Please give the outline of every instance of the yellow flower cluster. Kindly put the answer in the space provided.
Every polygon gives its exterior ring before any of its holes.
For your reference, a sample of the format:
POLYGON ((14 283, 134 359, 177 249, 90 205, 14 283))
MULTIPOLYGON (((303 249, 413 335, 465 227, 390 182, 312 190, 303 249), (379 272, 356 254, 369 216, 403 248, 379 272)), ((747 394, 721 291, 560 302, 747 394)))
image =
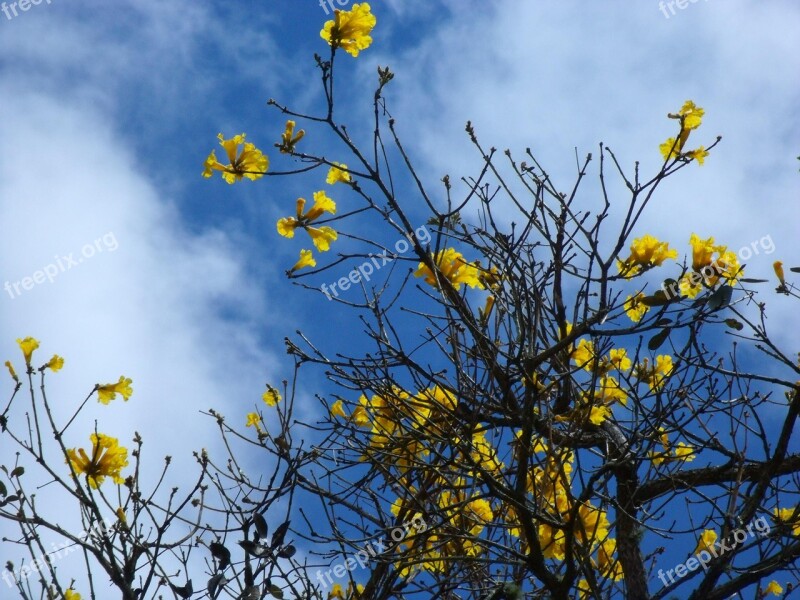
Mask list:
POLYGON ((134 392, 131 386, 132 380, 121 375, 118 381, 119 382, 100 385, 100 384, 97 385, 98 401, 106 405, 111 401, 115 399, 118 392, 126 402, 134 392))
POLYGON ((649 455, 654 465, 659 465, 671 462, 690 462, 694 460, 696 455, 696 449, 691 445, 681 442, 674 446, 670 443, 668 435, 663 428, 659 427, 659 438, 664 451, 658 452, 650 452, 649 455))
POLYGON ((677 114, 670 113, 668 118, 677 119, 680 123, 680 131, 677 138, 671 137, 661 144, 659 148, 662 155, 665 160, 676 158, 693 159, 697 161, 699 165, 703 165, 705 159, 709 154, 703 146, 691 151, 684 151, 685 144, 691 132, 700 126, 704 115, 704 110, 696 105, 691 100, 687 100, 677 114))
MULTIPOLYGON (((462 254, 458 252, 452 247, 435 253, 433 261, 441 275, 451 283, 456 290, 460 289, 461 284, 465 284, 472 288, 485 289, 485 285, 482 280, 483 276, 481 269, 474 263, 469 263, 464 259, 462 254)), ((439 279, 425 263, 419 263, 418 267, 414 274, 415 277, 424 277, 425 282, 438 289, 439 285, 439 279)))
POLYGON ((364 587, 362 584, 356 584, 356 588, 353 588, 353 584, 349 583, 345 591, 342 585, 337 583, 333 585, 331 590, 328 595, 328 600, 356 600, 361 598, 364 587))
POLYGON ((213 149, 204 163, 203 177, 210 178, 214 171, 220 171, 223 178, 227 183, 232 184, 244 178, 256 180, 262 177, 267 172, 269 165, 269 159, 253 144, 245 141, 245 134, 243 133, 226 140, 221 133, 217 136, 228 158, 228 165, 223 165, 218 160, 213 149), (243 144, 243 150, 239 154, 239 149, 243 144))
POLYGON ((645 270, 660 265, 667 259, 676 259, 678 254, 676 249, 670 249, 668 243, 660 241, 652 235, 647 234, 641 238, 634 239, 630 249, 630 253, 629 257, 622 261, 618 260, 617 264, 620 274, 629 279, 645 270))
POLYGON ((340 47, 353 57, 357 57, 359 52, 369 47, 373 41, 370 34, 376 23, 376 17, 372 14, 370 5, 366 2, 360 4, 356 3, 350 11, 335 10, 335 19, 326 22, 320 33, 321 37, 335 50, 340 47))
POLYGON ((67 450, 68 461, 76 475, 85 475, 91 488, 96 489, 101 485, 106 477, 111 477, 116 484, 120 484, 125 481, 121 476, 121 470, 128 465, 127 454, 127 449, 119 445, 118 439, 100 433, 96 434, 92 433, 90 437, 92 443, 91 458, 83 448, 67 450))
POLYGON ((776 521, 791 527, 793 535, 800 537, 800 510, 797 506, 793 508, 777 508, 773 510, 773 514, 776 521))
POLYGON ((642 382, 646 383, 652 391, 660 391, 663 387, 668 377, 672 374, 674 367, 672 357, 668 355, 658 355, 654 363, 650 365, 649 359, 645 358, 634 370, 634 376, 642 382))

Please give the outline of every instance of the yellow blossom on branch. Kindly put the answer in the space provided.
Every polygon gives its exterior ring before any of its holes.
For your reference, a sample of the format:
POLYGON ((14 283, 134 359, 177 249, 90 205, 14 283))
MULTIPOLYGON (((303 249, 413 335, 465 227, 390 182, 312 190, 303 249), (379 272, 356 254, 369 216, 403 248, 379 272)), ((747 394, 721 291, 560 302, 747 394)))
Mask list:
POLYGON ((306 201, 303 197, 296 200, 296 217, 285 217, 278 220, 277 225, 277 230, 280 235, 287 238, 293 238, 297 228, 304 228, 311 238, 318 251, 323 252, 329 250, 330 244, 338 238, 337 232, 330 227, 313 227, 309 225, 325 213, 336 214, 336 203, 326 195, 324 191, 314 192, 314 204, 308 211, 304 213, 306 201))
POLYGON ((697 160, 698 164, 702 165, 705 159, 709 154, 702 145, 695 150, 684 152, 684 146, 691 132, 700 126, 705 111, 701 108, 696 106, 691 100, 687 100, 678 113, 672 113, 668 114, 669 118, 680 120, 680 131, 677 138, 673 137, 668 138, 659 148, 662 155, 665 160, 672 158, 685 158, 697 160))
MULTIPOLYGON (((453 248, 437 251, 434 257, 434 262, 443 277, 449 281, 457 291, 462 283, 474 288, 486 289, 480 278, 480 270, 475 264, 467 262, 462 255, 453 248)), ((424 263, 419 263, 418 268, 414 273, 414 277, 424 277, 425 282, 438 289, 438 278, 424 263)))
POLYGON ((292 272, 308 267, 315 267, 317 263, 313 256, 312 250, 307 249, 302 249, 300 252, 300 258, 291 269, 292 272))
POLYGON ((571 352, 571 358, 575 361, 576 366, 590 372, 596 367, 596 353, 594 348, 593 341, 582 339, 578 341, 578 346, 571 352))
POLYGON ((252 412, 247 414, 246 427, 255 427, 260 434, 262 431, 261 427, 262 419, 260 415, 256 412, 252 412))
POLYGON ((631 321, 638 323, 648 311, 649 307, 641 301, 645 296, 641 292, 633 296, 628 295, 623 305, 624 309, 631 321))
POLYGON ((98 433, 99 434, 91 434, 90 439, 92 443, 91 458, 83 448, 67 450, 68 462, 72 467, 76 475, 86 475, 89 486, 96 490, 103 482, 106 477, 111 477, 116 484, 120 484, 125 481, 121 476, 122 469, 128 465, 126 448, 119 446, 118 439, 98 433))
POLYGON ((290 154, 294 152, 296 144, 304 137, 305 131, 301 129, 295 135, 294 131, 296 124, 294 120, 287 120, 283 134, 281 136, 281 142, 275 145, 281 153, 290 154))
POLYGON ((697 280, 697 285, 702 280, 707 287, 714 287, 721 277, 730 282, 734 282, 744 274, 735 252, 728 250, 727 246, 715 244, 713 237, 703 239, 693 233, 690 238, 690 244, 692 248, 692 269, 697 274, 692 276, 697 280))
POLYGON ((267 389, 262 396, 262 400, 269 406, 274 407, 281 401, 282 397, 278 390, 267 383, 267 389))
POLYGON ((25 361, 27 367, 30 367, 32 354, 35 350, 39 348, 39 341, 31 337, 27 337, 23 339, 17 339, 17 342, 21 350, 22 350, 25 361))
POLYGON ((326 183, 330 185, 336 184, 337 182, 348 183, 352 182, 351 176, 347 169, 347 165, 336 162, 333 163, 328 172, 326 178, 326 183))
POLYGON ((644 269, 648 269, 660 265, 667 259, 676 259, 678 254, 676 249, 670 249, 668 242, 662 242, 653 236, 648 234, 634 240, 630 248, 631 253, 629 257, 616 263, 621 274, 626 278, 630 278, 639 273, 644 269))
POLYGON ((243 133, 226 140, 221 133, 217 136, 228 157, 228 164, 224 165, 218 161, 213 149, 204 164, 203 177, 210 178, 214 171, 220 171, 224 180, 230 185, 244 178, 256 180, 262 177, 267 172, 269 165, 269 159, 253 144, 245 141, 245 134, 243 133), (240 155, 239 148, 242 144, 244 147, 240 155))
POLYGON ((782 595, 784 590, 782 586, 775 580, 771 580, 767 586, 763 591, 763 595, 765 596, 770 594, 778 596, 782 595))
POLYGON ((693 553, 695 555, 699 554, 704 551, 712 553, 714 545, 718 538, 717 534, 714 530, 706 529, 700 536, 698 543, 693 553))
POLYGON ((55 355, 41 368, 48 368, 55 372, 59 371, 63 367, 64 363, 64 358, 57 355, 55 355))
POLYGON ((785 287, 785 277, 783 265, 782 261, 775 261, 773 264, 773 269, 781 287, 785 287))
POLYGON ((73 590, 74 589, 68 589, 66 590, 65 591, 64 600, 81 600, 81 595, 73 590))
POLYGON ((364 50, 370 46, 373 40, 370 34, 376 23, 376 17, 372 14, 370 4, 366 3, 356 3, 350 11, 335 10, 335 18, 326 22, 319 35, 335 50, 340 47, 352 56, 357 57, 360 51, 364 50))
POLYGON ((5 365, 7 368, 12 378, 15 382, 19 382, 19 379, 13 366, 11 362, 9 361, 5 361, 5 365))
POLYGON ((126 402, 129 399, 133 392, 131 385, 132 384, 132 380, 121 375, 117 383, 109 384, 97 385, 98 401, 106 405, 111 401, 115 399, 118 392, 126 402))
POLYGON ((662 452, 650 452, 649 455, 654 465, 658 465, 671 462, 690 462, 695 459, 696 449, 688 444, 681 442, 674 446, 670 443, 668 435, 663 428, 659 428, 660 433, 659 438, 663 448, 662 452))
POLYGON ((792 528, 792 532, 794 536, 800 536, 800 512, 797 507, 793 508, 777 508, 773 510, 774 518, 776 522, 788 525, 792 528))
POLYGON ((672 357, 668 355, 658 355, 654 364, 651 366, 647 357, 637 366, 634 375, 641 381, 645 383, 654 391, 660 391, 668 377, 672 374, 674 367, 672 357))

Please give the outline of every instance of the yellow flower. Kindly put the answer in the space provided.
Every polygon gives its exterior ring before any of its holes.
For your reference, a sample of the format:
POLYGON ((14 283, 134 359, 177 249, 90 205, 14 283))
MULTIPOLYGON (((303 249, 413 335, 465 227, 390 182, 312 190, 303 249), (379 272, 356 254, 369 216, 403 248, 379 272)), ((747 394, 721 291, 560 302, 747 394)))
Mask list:
POLYGON ((690 244, 692 247, 692 269, 699 272, 703 267, 711 265, 713 254, 717 251, 719 247, 714 245, 714 238, 712 237, 705 240, 701 239, 697 234, 692 233, 690 239, 690 244))
POLYGON ((593 592, 591 587, 586 579, 582 579, 577 582, 577 590, 579 593, 578 600, 591 600, 593 592))
POLYGON ((469 531, 468 535, 476 536, 482 532, 486 525, 492 522, 494 518, 493 512, 490 503, 484 499, 474 499, 465 505, 463 511, 464 515, 472 525, 469 531))
POLYGON ((326 179, 326 184, 333 185, 338 182, 349 183, 351 182, 351 176, 347 169, 348 168, 346 164, 341 164, 337 162, 333 162, 333 166, 330 167, 326 179))
POLYGON ((25 361, 27 367, 30 367, 30 363, 32 354, 35 350, 39 348, 39 342, 35 339, 31 337, 27 337, 23 339, 17 339, 18 344, 23 353, 25 361))
POLYGON ((618 349, 614 348, 609 351, 608 361, 613 368, 622 371, 628 371, 632 365, 631 359, 627 357, 627 351, 623 348, 618 349))
POLYGON ((50 368, 54 372, 56 372, 63 368, 64 362, 64 358, 57 355, 54 355, 44 366, 43 368, 50 368))
POLYGON ((717 533, 713 530, 707 529, 704 530, 699 539, 693 554, 696 555, 704 551, 716 554, 713 549, 714 545, 718 538, 717 533))
POLYGON ((246 427, 255 427, 258 432, 261 433, 261 424, 262 420, 260 415, 256 412, 252 412, 247 414, 246 427))
POLYGON ((67 450, 68 460, 77 475, 85 474, 90 487, 97 489, 103 482, 106 477, 111 477, 116 484, 120 484, 125 481, 121 476, 122 469, 128 465, 126 448, 119 446, 118 439, 102 434, 91 434, 90 439, 92 443, 91 459, 83 448, 67 450))
POLYGON ((630 248, 631 253, 629 257, 623 261, 618 261, 618 267, 621 274, 627 278, 630 278, 637 274, 644 268, 650 268, 661 265, 665 260, 677 258, 677 250, 669 248, 668 242, 662 242, 649 234, 634 240, 630 248))
POLYGON ((5 361, 5 365, 7 368, 11 376, 14 380, 15 382, 19 382, 19 380, 15 370, 11 362, 9 361, 5 361))
POLYGON ((763 591, 764 596, 771 594, 778 596, 784 593, 783 587, 779 585, 777 581, 771 580, 767 586, 763 591))
POLYGON ((267 389, 262 396, 262 400, 269 406, 273 407, 277 405, 282 399, 281 395, 277 389, 268 384, 267 385, 267 389))
POLYGON ((571 354, 571 358, 575 361, 577 367, 590 371, 595 365, 594 363, 596 355, 592 340, 580 339, 578 345, 571 354))
POLYGON ((226 140, 220 132, 218 138, 227 155, 229 164, 223 165, 218 161, 214 150, 210 153, 204 165, 203 177, 210 178, 214 171, 220 171, 224 180, 230 184, 240 181, 243 177, 253 180, 261 178, 269 168, 269 159, 253 144, 245 141, 245 134, 243 133, 226 140), (239 147, 243 144, 243 151, 239 155, 239 147))
POLYGON ((640 381, 647 383, 651 390, 658 391, 662 388, 666 380, 671 374, 674 368, 672 357, 668 355, 657 355, 655 364, 651 367, 646 357, 637 367, 634 374, 640 381))
MULTIPOLYGON (((461 254, 452 248, 437 252, 434 257, 434 262, 443 277, 449 281, 457 291, 462 283, 474 288, 485 289, 484 285, 480 280, 480 271, 474 264, 466 262, 461 254)), ((425 282, 438 289, 438 279, 425 263, 419 263, 418 267, 414 274, 415 278, 424 276, 425 282)))
POLYGON ((296 144, 304 137, 305 131, 300 129, 295 136, 294 130, 296 125, 294 120, 287 120, 284 133, 281 136, 281 142, 275 145, 281 153, 289 154, 294 152, 296 144))
POLYGON ((696 106, 694 102, 687 99, 677 115, 670 114, 669 117, 680 119, 684 130, 690 130, 697 129, 701 124, 704 113, 704 109, 696 106))
POLYGON ((704 165, 705 158, 711 154, 706 150, 705 150, 704 146, 701 146, 697 149, 693 150, 686 153, 685 156, 689 158, 697 160, 698 165, 704 165))
POLYGON ((337 583, 338 584, 334 584, 331 590, 328 595, 328 600, 332 600, 334 599, 341 600, 345 600, 344 590, 341 585, 337 583))
POLYGON ((308 267, 316 267, 316 260, 314 259, 312 251, 308 249, 302 249, 300 252, 300 258, 291 269, 292 272, 308 267))
POLYGON ((680 156, 680 151, 675 138, 671 137, 661 144, 660 143, 659 149, 664 159, 666 160, 680 156))
POLYGON ((123 376, 120 376, 119 381, 113 384, 106 384, 102 385, 98 384, 97 389, 99 402, 107 405, 110 401, 115 399, 118 392, 126 402, 129 399, 133 392, 132 387, 131 389, 132 380, 123 376))
POLYGON ((660 440, 664 450, 660 452, 650 452, 649 455, 654 465, 659 465, 665 463, 681 461, 682 462, 690 462, 695 459, 696 449, 692 446, 683 442, 679 442, 674 448, 670 443, 668 435, 663 428, 659 427, 660 436, 660 440))
POLYGON ((775 274, 779 281, 781 287, 785 287, 785 276, 783 267, 783 263, 780 261, 776 261, 773 263, 773 267, 775 274))
POLYGON ((627 392, 621 388, 618 382, 614 377, 609 376, 605 376, 600 379, 600 387, 595 393, 595 398, 601 400, 605 405, 609 405, 618 402, 625 406, 627 402, 627 392))
POLYGON ((306 230, 310 237, 316 249, 321 252, 329 251, 330 247, 330 244, 338 238, 338 235, 336 231, 330 227, 326 226, 318 227, 319 228, 307 226, 306 230))
POLYGON ((353 57, 357 57, 360 51, 364 50, 371 45, 372 39, 369 35, 376 24, 376 18, 371 12, 370 4, 366 3, 354 4, 351 11, 336 10, 334 20, 327 21, 320 33, 321 37, 334 49, 341 47, 353 57))
POLYGON ((649 307, 640 301, 644 298, 644 294, 640 292, 633 296, 628 295, 623 306, 626 313, 632 322, 639 322, 648 311, 649 307))
POLYGON ((339 399, 331 406, 330 413, 331 417, 335 417, 339 416, 345 418, 348 416, 344 410, 343 400, 339 399))
POLYGON ((708 287, 713 287, 719 280, 721 276, 731 283, 743 275, 738 258, 735 252, 728 250, 726 245, 714 245, 714 238, 702 239, 693 233, 690 238, 690 244, 692 248, 692 269, 697 273, 702 275, 702 279, 708 287))
POLYGON ((589 542, 593 546, 608 538, 608 531, 610 524, 606 516, 606 512, 601 509, 595 507, 590 503, 583 503, 578 510, 578 521, 575 528, 575 537, 583 542, 589 542))
POLYGON ((68 588, 65 592, 64 600, 81 600, 81 595, 73 590, 68 588))
POLYGON ((115 512, 116 515, 118 519, 123 525, 127 525, 127 517, 122 507, 119 507, 115 512))
POLYGON ((305 228, 309 234, 316 248, 320 251, 328 251, 331 242, 336 240, 338 236, 337 232, 328 226, 316 228, 308 226, 326 212, 334 215, 336 211, 336 203, 326 195, 324 191, 314 192, 314 204, 307 212, 303 212, 307 201, 303 198, 298 198, 296 205, 296 217, 287 217, 279 219, 277 223, 277 230, 280 235, 287 238, 293 238, 296 228, 305 228))
POLYGON ((565 556, 565 534, 563 530, 557 529, 546 524, 539 524, 538 529, 539 542, 544 558, 550 559, 564 560, 565 556))
POLYGON ((796 515, 797 509, 796 507, 794 508, 787 508, 779 509, 777 508, 773 510, 774 518, 777 521, 791 526, 793 535, 796 536, 800 536, 800 514, 796 515))
POLYGON ((680 120, 681 128, 678 138, 671 137, 667 141, 660 145, 660 151, 665 160, 672 158, 683 157, 697 160, 698 164, 702 165, 706 156, 709 154, 702 146, 695 150, 683 152, 684 147, 690 133, 701 125, 704 114, 704 110, 694 104, 691 100, 687 100, 678 113, 672 113, 668 114, 669 118, 680 120))
POLYGON ((606 577, 611 580, 616 581, 623 579, 624 575, 621 565, 613 556, 616 549, 616 541, 612 538, 608 538, 602 542, 598 550, 598 559, 597 566, 599 571, 606 577))

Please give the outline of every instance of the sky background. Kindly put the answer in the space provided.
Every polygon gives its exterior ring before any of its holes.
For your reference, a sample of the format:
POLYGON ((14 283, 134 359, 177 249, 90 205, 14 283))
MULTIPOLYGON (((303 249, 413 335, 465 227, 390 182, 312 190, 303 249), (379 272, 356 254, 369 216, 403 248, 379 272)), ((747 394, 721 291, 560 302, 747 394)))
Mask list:
MULTIPOLYGON (((134 428, 143 435, 154 458, 169 453, 183 466, 191 463, 190 449, 219 447, 213 423, 198 412, 214 406, 235 421, 258 405, 264 385, 292 376, 282 340, 299 328, 320 341, 338 336, 335 318, 322 318, 327 301, 288 284, 283 273, 296 259, 299 246, 277 237, 275 219, 293 212, 294 198, 318 188, 321 176, 228 184, 201 179, 202 164, 220 131, 228 137, 241 132, 271 155, 274 166, 290 166, 272 151, 286 120, 265 104, 272 97, 305 111, 319 110, 322 93, 311 56, 328 51, 318 33, 328 16, 316 0, 169 0, 47 0, 10 19, 0 12, 0 284, 17 282, 72 252, 82 262, 16 297, 0 289, 0 358, 22 362, 14 339, 31 335, 42 341, 40 359, 58 353, 66 358, 65 370, 49 378, 49 395, 69 415, 95 384, 116 381, 121 374, 133 378, 134 398, 105 408, 92 402, 67 445, 84 443, 95 418, 106 433, 128 440, 134 428), (91 258, 81 253, 100 239, 91 258)), ((702 169, 692 165, 665 183, 636 233, 653 233, 685 252, 692 231, 738 249, 755 243, 760 253, 748 260, 748 276, 770 278, 773 259, 800 266, 799 137, 800 7, 789 0, 766 3, 706 0, 671 9, 652 0, 593 2, 391 0, 371 2, 378 19, 374 45, 357 59, 338 58, 343 121, 362 134, 378 65, 390 65, 396 76, 386 93, 397 126, 423 177, 434 185, 446 172, 454 179, 475 173, 479 161, 463 130, 471 119, 483 143, 520 154, 529 146, 562 188, 568 188, 575 174, 575 151, 582 157, 606 142, 629 169, 638 159, 645 174, 660 167, 658 144, 676 131, 665 115, 690 98, 707 110, 702 127, 692 138, 707 145, 724 136, 702 169)), ((310 394, 330 389, 319 372, 303 380, 302 409, 311 411, 310 394)), ((788 299, 772 297, 774 324, 794 318, 788 299)), ((337 148, 314 136, 315 127, 306 127, 315 148, 336 159, 337 148)), ((789 343, 793 328, 776 326, 777 340, 789 343)), ((422 223, 427 218, 422 205, 414 216, 422 223)))

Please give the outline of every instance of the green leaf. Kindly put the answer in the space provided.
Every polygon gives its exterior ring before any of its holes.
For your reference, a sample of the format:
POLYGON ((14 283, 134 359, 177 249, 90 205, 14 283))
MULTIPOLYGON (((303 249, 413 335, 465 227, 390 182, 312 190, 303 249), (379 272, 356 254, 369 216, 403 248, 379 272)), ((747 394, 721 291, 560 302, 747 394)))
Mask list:
POLYGON ((737 320, 733 318, 729 318, 724 321, 727 326, 738 331, 740 331, 745 327, 742 323, 737 320))
POLYGON ((715 291, 710 297, 708 301, 708 308, 711 310, 716 310, 726 306, 729 304, 734 290, 728 285, 723 285, 715 291))
POLYGON ((675 301, 677 300, 673 298, 668 298, 663 291, 660 290, 655 292, 652 296, 647 296, 640 299, 641 303, 649 307, 659 306, 663 306, 675 301))
POLYGON ((800 267, 793 267, 789 268, 789 271, 796 273, 800 273, 800 267))
POLYGON ((260 513, 255 513, 253 517, 253 523, 260 538, 266 539, 268 534, 268 527, 265 519, 260 513))
POLYGON ((10 476, 11 477, 19 477, 24 474, 25 470, 23 466, 18 466, 11 471, 10 476))
POLYGON ((274 584, 270 584, 269 588, 269 592, 273 597, 279 599, 277 600, 282 600, 284 597, 283 591, 276 585, 274 584))
POLYGON ((651 338, 648 344, 648 350, 654 351, 658 349, 665 341, 668 337, 670 333, 670 329, 662 329, 660 332, 651 338))
POLYGON ((0 482, 0 495, 4 496, 4 498, 7 494, 7 489, 5 485, 1 480, 0 482))
POLYGON ((770 280, 762 279, 743 278, 738 281, 745 283, 768 283, 769 281, 770 280))

